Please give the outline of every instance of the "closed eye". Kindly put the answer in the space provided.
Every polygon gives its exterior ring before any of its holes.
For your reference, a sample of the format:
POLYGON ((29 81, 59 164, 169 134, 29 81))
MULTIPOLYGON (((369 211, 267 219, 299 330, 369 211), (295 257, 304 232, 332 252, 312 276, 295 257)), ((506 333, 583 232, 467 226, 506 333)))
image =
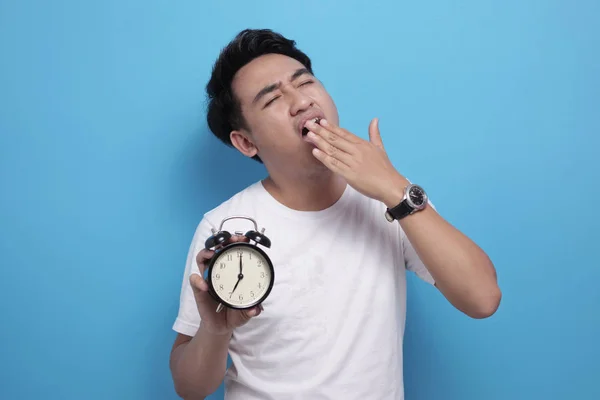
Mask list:
POLYGON ((281 96, 277 96, 273 98, 266 103, 263 108, 265 108, 269 106, 271 104, 278 98, 281 96))
MULTIPOLYGON (((263 109, 266 108, 271 105, 274 101, 280 97, 281 96, 276 96, 270 100, 264 105, 263 109)), ((314 83, 314 81, 313 80, 309 80, 300 84, 299 87, 314 83)))

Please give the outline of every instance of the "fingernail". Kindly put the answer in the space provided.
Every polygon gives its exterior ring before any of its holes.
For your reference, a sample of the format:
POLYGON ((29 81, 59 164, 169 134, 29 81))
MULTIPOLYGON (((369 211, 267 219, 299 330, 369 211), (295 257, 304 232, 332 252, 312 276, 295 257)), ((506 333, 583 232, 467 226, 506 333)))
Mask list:
POLYGON ((321 125, 325 126, 329 125, 328 124, 327 120, 323 119, 321 119, 320 122, 321 125))
POLYGON ((307 136, 310 138, 315 138, 316 136, 316 134, 314 132, 310 131, 307 134, 307 136))

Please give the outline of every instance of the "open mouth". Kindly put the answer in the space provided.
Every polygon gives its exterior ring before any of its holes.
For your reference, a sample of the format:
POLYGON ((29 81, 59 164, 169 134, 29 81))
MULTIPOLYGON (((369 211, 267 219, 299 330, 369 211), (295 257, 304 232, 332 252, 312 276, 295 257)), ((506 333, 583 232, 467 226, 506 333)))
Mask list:
MULTIPOLYGON (((303 137, 307 135, 309 131, 308 128, 304 127, 303 127, 302 131, 302 135, 303 137)), ((321 118, 318 117, 314 119, 314 122, 318 124, 320 122, 321 118)))

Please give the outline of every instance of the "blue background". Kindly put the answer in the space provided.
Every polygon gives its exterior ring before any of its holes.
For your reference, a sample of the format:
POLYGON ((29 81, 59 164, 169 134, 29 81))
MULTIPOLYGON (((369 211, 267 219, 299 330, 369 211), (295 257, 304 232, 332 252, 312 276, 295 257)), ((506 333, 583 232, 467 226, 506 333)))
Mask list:
POLYGON ((426 187, 443 216, 483 246, 495 262, 504 296, 500 310, 489 320, 473 321, 452 308, 439 293, 411 275, 406 346, 406 398, 410 400, 600 399, 600 311, 600 268, 594 246, 599 239, 600 58, 599 2, 583 1, 349 2, 247 2, 153 1, 0 0, 0 302, 2 322, 0 333, 0 399, 175 399, 168 364, 184 262, 192 234, 203 213, 264 175, 263 167, 218 143, 207 130, 204 112, 204 86, 217 53, 240 29, 270 27, 292 38, 313 58, 315 69, 338 103, 342 125, 365 138, 370 119, 379 116, 384 142, 398 170, 426 187), (226 173, 210 172, 218 164, 226 173))

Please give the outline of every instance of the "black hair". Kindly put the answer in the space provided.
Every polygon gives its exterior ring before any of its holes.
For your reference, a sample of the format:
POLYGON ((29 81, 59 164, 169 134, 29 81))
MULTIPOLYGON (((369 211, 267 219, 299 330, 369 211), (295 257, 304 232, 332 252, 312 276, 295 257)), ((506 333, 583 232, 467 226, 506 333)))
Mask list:
MULTIPOLYGON (((261 56, 274 53, 288 56, 302 63, 309 72, 313 73, 310 58, 296 47, 296 42, 268 29, 246 29, 238 33, 235 37, 226 47, 222 49, 213 67, 211 76, 206 88, 208 99, 207 121, 209 128, 216 137, 228 146, 233 147, 230 137, 230 132, 237 129, 248 128, 241 111, 241 106, 232 89, 232 82, 235 75, 240 69, 254 59, 261 56)), ((261 159, 256 154, 253 159, 262 163, 261 159)))

